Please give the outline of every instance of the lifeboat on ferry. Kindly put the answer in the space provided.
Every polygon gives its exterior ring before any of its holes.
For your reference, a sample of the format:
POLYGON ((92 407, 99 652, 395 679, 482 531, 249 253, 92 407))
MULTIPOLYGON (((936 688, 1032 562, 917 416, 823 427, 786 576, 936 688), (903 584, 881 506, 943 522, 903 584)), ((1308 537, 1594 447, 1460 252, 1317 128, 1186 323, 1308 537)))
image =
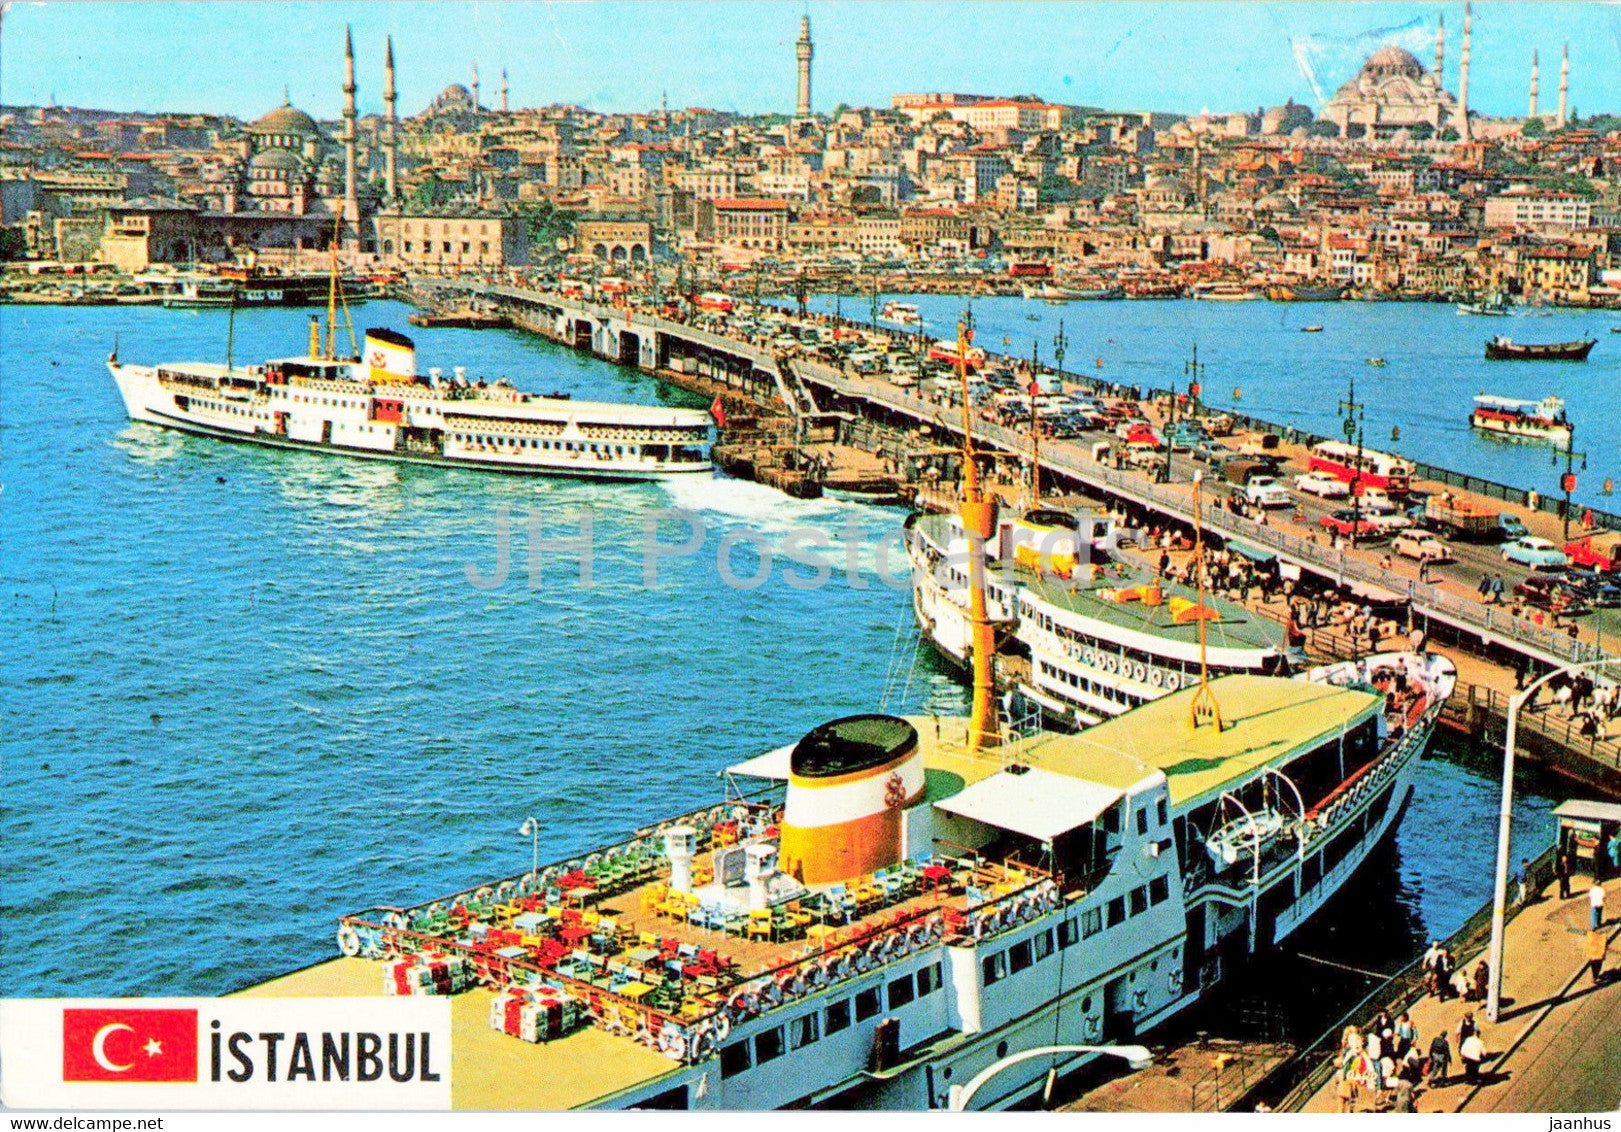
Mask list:
POLYGON ((1206 848, 1218 870, 1234 865, 1242 856, 1253 853, 1283 832, 1284 817, 1275 811, 1266 810, 1256 814, 1243 814, 1218 830, 1205 840, 1206 848))

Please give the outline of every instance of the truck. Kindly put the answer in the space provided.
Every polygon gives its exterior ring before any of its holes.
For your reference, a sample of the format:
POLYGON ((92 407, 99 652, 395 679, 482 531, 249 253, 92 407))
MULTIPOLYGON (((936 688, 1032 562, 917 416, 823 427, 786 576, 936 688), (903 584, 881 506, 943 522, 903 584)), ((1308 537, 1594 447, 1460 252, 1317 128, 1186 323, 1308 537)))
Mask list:
POLYGON ((1568 543, 1563 548, 1572 565, 1607 573, 1621 573, 1621 532, 1604 532, 1583 537, 1568 543))
POLYGON ((1265 508, 1290 506, 1295 502, 1290 494, 1275 477, 1268 475, 1257 475, 1249 478, 1244 489, 1244 495, 1250 503, 1265 508))
POLYGON ((1462 540, 1491 541, 1502 537, 1503 529, 1497 512, 1486 509, 1448 493, 1433 495, 1425 502, 1424 523, 1430 529, 1462 540))

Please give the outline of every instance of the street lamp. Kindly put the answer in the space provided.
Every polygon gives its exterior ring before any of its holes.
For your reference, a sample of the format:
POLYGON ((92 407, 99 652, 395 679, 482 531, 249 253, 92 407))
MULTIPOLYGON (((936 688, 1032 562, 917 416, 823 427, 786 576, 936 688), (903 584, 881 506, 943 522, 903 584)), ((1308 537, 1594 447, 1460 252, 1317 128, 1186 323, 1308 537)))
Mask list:
POLYGON ((517 831, 520 836, 527 836, 533 838, 533 848, 531 880, 532 884, 538 881, 538 859, 539 855, 538 842, 541 824, 535 817, 531 816, 526 818, 517 831))
MULTIPOLYGON (((1582 470, 1587 470, 1587 458, 1585 452, 1577 452, 1573 450, 1574 424, 1568 424, 1566 445, 1563 454, 1565 461, 1565 470, 1559 482, 1564 496, 1562 509, 1563 529, 1563 541, 1568 543, 1570 538, 1569 526, 1572 501, 1572 493, 1576 485, 1576 478, 1573 468, 1574 460, 1580 457, 1582 470)), ((1552 459, 1554 466, 1558 465, 1561 453, 1555 448, 1552 459)))
POLYGON ((1353 551, 1360 534, 1360 484, 1363 468, 1363 454, 1365 405, 1355 400, 1354 377, 1349 380, 1347 399, 1338 403, 1344 415, 1343 430, 1347 445, 1354 440, 1356 447, 1356 464, 1350 486, 1350 492, 1353 514, 1351 545, 1353 551))
POLYGON ((1488 967, 1489 979, 1486 1009, 1488 1019, 1493 1022, 1499 1021, 1505 939, 1508 862, 1510 858, 1511 818, 1513 798, 1513 778, 1518 715, 1522 707, 1533 698, 1537 690, 1555 677, 1593 668, 1620 663, 1615 657, 1568 665, 1548 672, 1508 699, 1503 774, 1488 967))
MULTIPOLYGON (((1007 1068, 1033 1058, 1058 1054, 1101 1054, 1119 1057, 1127 1061, 1131 1069, 1135 1071, 1148 1067, 1153 1062, 1153 1054, 1144 1046, 1056 1045, 1035 1048, 997 1060, 970 1080, 966 1086, 952 1085, 949 1090, 948 1111, 959 1112, 968 1110, 968 1104, 979 1088, 1007 1068)), ((1050 1074, 1056 1076, 1056 1064, 1050 1074)))

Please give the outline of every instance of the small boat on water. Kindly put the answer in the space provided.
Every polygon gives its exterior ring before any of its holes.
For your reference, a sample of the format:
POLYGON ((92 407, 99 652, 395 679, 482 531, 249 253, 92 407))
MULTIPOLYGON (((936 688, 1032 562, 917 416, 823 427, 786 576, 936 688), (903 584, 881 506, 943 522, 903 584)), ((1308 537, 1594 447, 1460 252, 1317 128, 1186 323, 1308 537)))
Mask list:
POLYGON ((1293 284, 1273 284, 1266 289, 1265 295, 1269 300, 1281 302, 1311 302, 1338 301, 1344 297, 1344 288, 1335 286, 1331 287, 1310 287, 1293 284))
POLYGON ((916 327, 923 323, 918 307, 912 304, 892 300, 887 302, 880 312, 879 321, 899 326, 916 327))
POLYGON ((1305 333, 1315 333, 1323 331, 1324 327, 1322 325, 1314 324, 1301 327, 1301 331, 1305 333))
POLYGON ((1560 343, 1539 344, 1517 343, 1504 335, 1498 335, 1485 343, 1485 359, 1490 360, 1550 360, 1585 361, 1596 342, 1596 338, 1560 343))
POLYGON ((1508 305, 1505 298, 1502 294, 1494 292, 1486 296, 1482 301, 1471 303, 1458 303, 1456 308, 1459 315, 1502 316, 1510 314, 1508 305))
POLYGON ((1387 364, 1386 360, 1382 357, 1375 356, 1366 359, 1366 364, 1371 367, 1378 368, 1384 368, 1387 364))
POLYGON ((1549 396, 1535 402, 1482 394, 1475 398, 1476 405, 1470 416, 1471 426, 1482 431, 1505 436, 1549 441, 1557 445, 1570 442, 1572 428, 1566 416, 1563 401, 1556 396, 1549 396))

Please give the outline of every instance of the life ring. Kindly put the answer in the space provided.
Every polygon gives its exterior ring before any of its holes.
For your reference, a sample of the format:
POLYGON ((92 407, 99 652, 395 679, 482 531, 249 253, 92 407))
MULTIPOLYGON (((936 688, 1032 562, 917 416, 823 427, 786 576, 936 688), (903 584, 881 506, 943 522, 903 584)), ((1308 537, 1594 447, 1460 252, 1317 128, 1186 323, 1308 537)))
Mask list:
POLYGON ((1148 998, 1148 991, 1145 989, 1139 989, 1134 992, 1134 1005, 1136 1009, 1141 1010, 1146 1006, 1148 998))
POLYGON ((1150 685, 1156 688, 1164 687, 1165 679, 1165 673, 1160 669, 1156 667, 1149 671, 1149 681, 1150 685))
POLYGON ((807 986, 813 990, 821 988, 827 982, 827 975, 822 965, 813 962, 806 964, 802 970, 802 975, 807 986))
POLYGON ((1138 661, 1133 664, 1132 669, 1132 677, 1139 683, 1145 682, 1147 678, 1147 666, 1142 662, 1138 661))
POLYGON ((486 904, 494 897, 494 890, 488 886, 482 886, 473 893, 472 901, 482 904, 486 904))
POLYGON ((1168 990, 1173 997, 1179 995, 1181 991, 1183 978, 1181 968, 1174 966, 1168 971, 1166 980, 1168 990))
POLYGON ((512 880, 501 881, 496 887, 494 894, 497 900, 506 901, 517 888, 516 882, 512 880))
POLYGON ((1095 650, 1091 649, 1086 649, 1083 655, 1083 660, 1088 666, 1097 667, 1097 654, 1095 650))
POLYGON ((382 926, 396 930, 407 930, 408 922, 404 914, 396 911, 385 912, 381 919, 382 926))
POLYGON ((853 966, 858 973, 863 973, 871 969, 873 965, 873 961, 867 950, 863 949, 858 949, 855 953, 853 961, 853 966))
POLYGON ((732 1023, 729 1013, 725 1010, 716 1013, 712 1023, 714 1039, 717 1043, 724 1042, 730 1034, 732 1029, 732 1023))
POLYGON ((1120 664, 1119 657, 1112 655, 1106 655, 1104 664, 1104 668, 1108 673, 1113 674, 1118 672, 1120 664))
POLYGON ((926 928, 921 924, 914 924, 908 930, 908 942, 911 949, 920 949, 928 943, 926 928))
POLYGON ((667 1025, 660 1032, 657 1039, 658 1048, 666 1056, 674 1060, 683 1061, 687 1059, 687 1039, 685 1034, 675 1026, 667 1025))
POLYGON ((359 954, 361 947, 361 941, 358 933, 351 924, 344 923, 339 928, 337 934, 337 943, 341 953, 347 957, 353 958, 359 954))
POLYGON ((1182 682, 1180 673, 1175 671, 1167 671, 1164 676, 1164 685, 1167 690, 1171 691, 1175 691, 1179 689, 1182 682))

